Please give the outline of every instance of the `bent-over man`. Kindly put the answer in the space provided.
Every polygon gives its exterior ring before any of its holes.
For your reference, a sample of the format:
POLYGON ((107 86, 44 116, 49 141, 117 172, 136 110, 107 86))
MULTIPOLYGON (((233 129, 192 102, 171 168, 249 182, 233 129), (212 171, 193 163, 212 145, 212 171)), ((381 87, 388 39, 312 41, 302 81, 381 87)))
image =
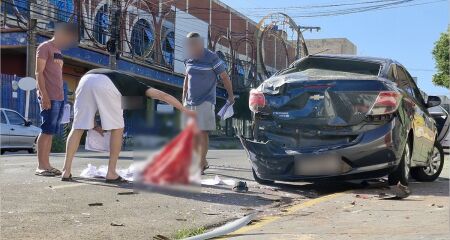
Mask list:
POLYGON ((110 147, 110 154, 106 179, 106 183, 121 183, 126 181, 117 174, 116 169, 117 161, 121 150, 124 126, 124 122, 122 104, 122 97, 126 97, 145 96, 163 101, 173 106, 189 116, 194 117, 196 113, 184 107, 176 98, 161 91, 153 88, 136 78, 126 73, 114 70, 106 69, 95 69, 86 73, 81 79, 75 92, 74 119, 72 129, 68 137, 67 141, 65 162, 63 170, 62 181, 72 181, 71 168, 73 158, 79 146, 80 140, 85 130, 94 129, 100 132, 107 130, 111 130, 110 147), (97 110, 103 127, 95 126, 94 120, 97 110))

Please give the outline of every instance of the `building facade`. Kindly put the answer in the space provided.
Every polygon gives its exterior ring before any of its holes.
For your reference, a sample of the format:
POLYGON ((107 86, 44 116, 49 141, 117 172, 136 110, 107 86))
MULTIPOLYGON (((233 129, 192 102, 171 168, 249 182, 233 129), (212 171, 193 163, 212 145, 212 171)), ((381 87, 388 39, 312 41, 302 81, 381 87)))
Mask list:
POLYGON ((356 45, 346 38, 327 38, 325 39, 307 39, 306 42, 307 47, 310 54, 320 53, 329 54, 334 54, 357 55, 357 49, 356 45))
MULTIPOLYGON (((175 96, 180 97, 184 76, 184 64, 185 54, 183 41, 187 33, 192 31, 199 32, 205 39, 205 47, 217 53, 227 66, 227 70, 231 77, 236 95, 247 92, 249 88, 256 85, 272 73, 287 66, 296 58, 293 44, 280 33, 265 36, 261 42, 264 47, 262 56, 268 74, 262 75, 257 72, 257 47, 256 32, 258 27, 256 23, 235 10, 217 0, 148 0, 144 1, 94 0, 85 1, 79 0, 4 0, 1 4, 1 74, 20 77, 29 76, 34 77, 34 62, 36 46, 50 38, 55 22, 72 22, 78 25, 80 39, 76 47, 63 51, 65 62, 63 71, 68 93, 68 101, 73 103, 73 93, 81 76, 91 69, 101 67, 111 68, 125 71, 175 96)), ((148 120, 158 126, 158 122, 178 118, 177 114, 167 118, 167 110, 163 118, 158 117, 157 102, 148 99, 148 120)), ((226 92, 219 83, 217 92, 219 107, 226 97, 226 92)), ((233 122, 222 123, 226 129, 230 129, 233 122)), ((11 93, 2 86, 3 95, 11 93)), ((20 105, 17 110, 23 112, 20 105)))

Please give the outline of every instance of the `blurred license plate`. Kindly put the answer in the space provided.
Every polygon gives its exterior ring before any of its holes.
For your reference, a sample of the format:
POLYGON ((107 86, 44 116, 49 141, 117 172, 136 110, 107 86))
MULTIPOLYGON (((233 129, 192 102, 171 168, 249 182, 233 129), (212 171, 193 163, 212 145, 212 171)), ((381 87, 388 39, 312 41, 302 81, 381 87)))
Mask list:
POLYGON ((315 156, 305 159, 295 161, 295 173, 301 175, 331 175, 339 173, 340 167, 340 160, 337 156, 333 155, 323 155, 319 156, 315 156))

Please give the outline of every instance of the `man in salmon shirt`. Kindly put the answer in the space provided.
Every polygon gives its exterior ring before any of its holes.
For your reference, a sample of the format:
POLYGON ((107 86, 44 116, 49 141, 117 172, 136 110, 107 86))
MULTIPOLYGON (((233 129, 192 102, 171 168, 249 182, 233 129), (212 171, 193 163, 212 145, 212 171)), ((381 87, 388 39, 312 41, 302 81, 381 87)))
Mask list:
POLYGON ((56 23, 55 30, 53 38, 39 45, 37 49, 36 60, 36 74, 38 94, 41 110, 42 125, 41 126, 41 132, 37 140, 38 164, 35 174, 41 176, 50 176, 61 175, 61 171, 51 166, 49 160, 52 143, 52 136, 57 133, 62 117, 64 109, 63 74, 63 57, 61 50, 74 44, 78 38, 77 33, 77 29, 75 25, 68 23, 56 23))

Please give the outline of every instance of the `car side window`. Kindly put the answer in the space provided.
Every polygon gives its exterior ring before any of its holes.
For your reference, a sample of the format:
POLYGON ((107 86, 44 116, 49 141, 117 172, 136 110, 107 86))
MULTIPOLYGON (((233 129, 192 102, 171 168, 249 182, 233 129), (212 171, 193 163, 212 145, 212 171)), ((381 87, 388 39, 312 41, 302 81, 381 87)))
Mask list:
POLYGON ((397 81, 396 81, 399 87, 403 89, 408 95, 415 99, 416 99, 415 93, 412 87, 411 86, 407 73, 404 70, 404 69, 398 66, 396 67, 397 75, 397 81))
POLYGON ((8 119, 9 119, 9 123, 13 125, 23 125, 25 124, 25 120, 22 116, 15 112, 11 111, 5 111, 5 113, 8 119))
POLYGON ((394 72, 395 65, 391 65, 388 73, 388 79, 394 82, 396 82, 396 80, 394 72))
POLYGON ((0 111, 0 114, 1 118, 0 123, 4 124, 8 123, 6 121, 6 119, 4 115, 3 111, 0 111))
POLYGON ((417 86, 415 82, 408 72, 406 72, 408 80, 410 87, 410 88, 414 93, 416 100, 423 106, 425 106, 425 102, 422 96, 422 94, 417 86))

